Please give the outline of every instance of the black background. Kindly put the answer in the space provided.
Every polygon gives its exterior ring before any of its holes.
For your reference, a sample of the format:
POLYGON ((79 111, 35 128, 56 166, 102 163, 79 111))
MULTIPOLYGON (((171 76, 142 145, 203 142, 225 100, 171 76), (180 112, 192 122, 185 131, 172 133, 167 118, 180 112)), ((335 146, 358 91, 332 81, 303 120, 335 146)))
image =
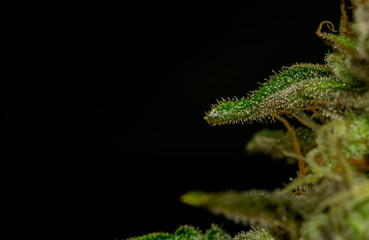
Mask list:
POLYGON ((337 27, 339 18, 339 1, 307 1, 231 1, 218 3, 160 2, 142 3, 126 1, 122 3, 56 4, 14 4, 5 8, 6 14, 5 26, 2 30, 6 43, 3 54, 2 99, 2 131, 3 145, 1 164, 3 216, 7 223, 5 227, 15 239, 22 236, 52 239, 59 236, 82 239, 95 235, 102 239, 120 239, 155 231, 173 231, 181 224, 191 224, 206 229, 213 223, 221 224, 233 234, 245 228, 205 211, 180 204, 179 195, 191 190, 220 191, 230 189, 240 190, 253 188, 274 189, 295 175, 297 167, 274 161, 263 155, 247 155, 244 150, 245 144, 257 130, 267 127, 284 127, 277 123, 267 126, 263 124, 211 127, 203 119, 204 113, 215 100, 223 97, 244 96, 280 68, 298 62, 323 63, 323 58, 328 49, 314 33, 322 20, 331 20, 337 27))

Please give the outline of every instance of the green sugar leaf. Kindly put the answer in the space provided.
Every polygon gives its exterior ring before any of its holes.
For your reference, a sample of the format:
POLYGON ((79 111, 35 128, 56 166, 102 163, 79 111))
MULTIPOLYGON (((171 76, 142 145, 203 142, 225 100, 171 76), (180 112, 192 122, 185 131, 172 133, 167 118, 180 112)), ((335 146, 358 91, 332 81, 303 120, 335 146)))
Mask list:
POLYGON ((269 154, 274 158, 283 158, 284 156, 281 150, 290 151, 293 147, 291 139, 287 137, 286 133, 284 131, 268 130, 263 130, 253 135, 251 140, 247 143, 246 148, 247 152, 252 153, 259 152, 269 154))
MULTIPOLYGON (((287 89, 301 82, 313 79, 317 79, 326 78, 332 75, 331 71, 326 67, 321 65, 303 64, 295 65, 287 69, 273 77, 267 82, 257 91, 248 98, 225 100, 220 101, 217 105, 213 105, 210 111, 206 114, 205 118, 209 123, 214 125, 244 122, 260 121, 267 115, 271 115, 272 112, 262 111, 261 106, 265 101, 287 89)), ((274 108, 278 107, 278 102, 271 103, 271 107, 274 108)))
POLYGON ((220 228, 212 223, 212 227, 205 233, 207 234, 202 234, 201 231, 191 226, 186 225, 180 227, 176 230, 174 234, 164 233, 153 233, 146 235, 134 238, 130 238, 129 240, 206 240, 230 240, 232 239, 230 235, 226 233, 220 228))
MULTIPOLYGON (((271 155, 274 158, 278 159, 286 157, 283 152, 294 152, 293 140, 290 134, 280 130, 263 130, 256 133, 248 143, 247 142, 246 148, 247 152, 252 153, 258 152, 271 155)), ((304 127, 300 127, 295 130, 296 136, 300 144, 301 149, 302 153, 306 153, 310 150, 316 147, 315 138, 316 138, 315 133, 311 130, 304 127)), ((296 160, 290 158, 288 160, 296 160)))
POLYGON ((196 229, 190 226, 184 226, 177 229, 177 230, 174 235, 176 240, 202 240, 204 239, 202 235, 202 234, 195 230, 196 229))
POLYGON ((257 229, 257 230, 253 228, 254 229, 247 231, 249 232, 242 232, 236 235, 235 240, 273 240, 275 239, 268 231, 263 228, 257 229))
MULTIPOLYGON (((343 97, 352 96, 365 93, 368 89, 368 85, 363 81, 359 80, 349 73, 347 69, 329 69, 328 66, 306 64, 304 65, 296 65, 273 77, 258 90, 247 98, 223 100, 216 105, 212 106, 210 111, 206 113, 205 119, 212 125, 217 125, 235 123, 251 123, 254 121, 261 121, 273 119, 273 114, 278 114, 280 110, 296 113, 302 108, 306 108, 313 105, 314 101, 329 102, 338 105, 343 105, 338 101, 343 97)), ((332 117, 333 113, 330 113, 324 117, 332 117)), ((336 66, 332 62, 331 66, 336 66)))
POLYGON ((139 237, 133 238, 128 239, 130 240, 175 240, 175 238, 174 236, 167 233, 153 233, 139 237))
POLYGON ((206 240, 228 240, 232 239, 230 235, 226 233, 221 229, 215 225, 213 225, 211 229, 207 231, 206 236, 206 240))
POLYGON ((246 225, 250 224, 252 225, 257 224, 267 228, 289 229, 292 233, 295 229, 294 219, 301 219, 301 206, 296 204, 294 196, 285 195, 281 194, 277 191, 273 192, 269 192, 258 190, 249 190, 251 191, 239 192, 230 191, 217 193, 208 193, 192 192, 185 194, 186 197, 181 199, 192 199, 189 204, 203 207, 210 210, 216 214, 221 214, 230 219, 238 223, 241 223, 246 225), (199 201, 201 199, 206 199, 206 201, 199 201), (194 199, 199 200, 194 203, 194 199))
POLYGON ((355 39, 350 38, 343 36, 332 34, 327 34, 327 36, 326 38, 333 42, 340 48, 347 51, 352 52, 356 52, 357 50, 357 43, 355 39))

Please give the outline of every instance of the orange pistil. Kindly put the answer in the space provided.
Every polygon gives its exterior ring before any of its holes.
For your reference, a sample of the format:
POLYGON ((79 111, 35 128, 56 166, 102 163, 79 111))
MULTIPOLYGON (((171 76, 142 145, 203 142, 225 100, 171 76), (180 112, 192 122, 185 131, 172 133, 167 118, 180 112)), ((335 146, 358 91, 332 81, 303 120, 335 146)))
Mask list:
POLYGON ((325 124, 325 121, 322 115, 322 114, 317 111, 320 107, 319 108, 318 104, 326 104, 329 102, 327 101, 317 100, 312 102, 315 103, 311 106, 310 106, 303 108, 296 108, 296 109, 304 111, 302 110, 306 110, 314 112, 313 113, 313 114, 312 118, 317 117, 318 117, 322 124, 325 124))
POLYGON ((344 29, 342 30, 341 35, 344 35, 351 38, 355 37, 354 32, 353 34, 351 27, 350 29, 348 17, 346 11, 345 0, 341 0, 341 8, 342 20, 344 25, 344 29))
POLYGON ((328 29, 333 32, 337 32, 334 27, 333 23, 329 21, 322 21, 319 25, 318 29, 316 33, 319 37, 322 37, 327 36, 325 34, 321 32, 322 28, 324 24, 327 24, 328 29))
POLYGON ((278 110, 277 114, 278 113, 287 113, 291 115, 297 119, 300 123, 311 129, 313 128, 307 123, 307 122, 303 120, 295 114, 292 112, 288 110, 278 110))
POLYGON ((357 159, 349 158, 351 159, 347 159, 347 160, 352 166, 357 168, 359 169, 359 173, 361 174, 367 171, 369 171, 369 161, 362 159, 357 159))
MULTIPOLYGON (((302 156, 302 155, 298 141, 294 130, 288 122, 287 120, 280 116, 276 114, 273 114, 273 118, 274 117, 283 123, 291 135, 293 140, 294 146, 295 151, 298 156, 302 156)), ((300 178, 304 177, 305 174, 307 170, 303 161, 300 157, 298 160, 299 168, 299 176, 300 178)))
POLYGON ((316 158, 316 162, 317 162, 319 166, 321 166, 323 162, 323 159, 321 155, 320 155, 316 158))

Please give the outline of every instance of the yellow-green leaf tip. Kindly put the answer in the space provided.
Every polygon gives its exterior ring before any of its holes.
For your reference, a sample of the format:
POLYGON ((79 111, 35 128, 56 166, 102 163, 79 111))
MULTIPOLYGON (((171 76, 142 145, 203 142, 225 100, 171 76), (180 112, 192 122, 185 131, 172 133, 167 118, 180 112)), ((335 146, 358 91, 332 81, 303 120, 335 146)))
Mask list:
POLYGON ((199 191, 193 191, 182 195, 181 198, 180 198, 183 203, 193 206, 201 206, 205 205, 208 201, 209 200, 208 196, 204 193, 199 191))

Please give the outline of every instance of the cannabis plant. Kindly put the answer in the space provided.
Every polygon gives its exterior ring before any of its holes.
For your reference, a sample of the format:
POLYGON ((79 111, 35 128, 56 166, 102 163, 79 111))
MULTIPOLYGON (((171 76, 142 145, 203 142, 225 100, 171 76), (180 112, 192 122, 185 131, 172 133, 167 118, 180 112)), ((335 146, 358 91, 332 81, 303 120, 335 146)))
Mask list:
MULTIPOLYGON (((318 28, 317 35, 330 44, 333 50, 326 55, 324 65, 314 64, 296 64, 283 70, 273 76, 256 91, 241 99, 233 98, 219 100, 206 114, 205 120, 213 126, 225 124, 281 121, 286 130, 264 130, 256 133, 246 146, 250 152, 263 152, 278 158, 286 158, 298 164, 298 175, 282 189, 272 191, 252 190, 243 192, 229 191, 216 193, 188 192, 181 197, 182 202, 194 206, 206 208, 217 214, 222 214, 229 219, 253 227, 248 231, 240 233, 233 238, 240 240, 253 239, 302 239, 306 240, 333 239, 369 239, 369 0, 350 0, 353 16, 352 22, 347 13, 345 1, 341 1, 341 21, 338 31, 330 21, 323 21, 318 28), (290 124, 292 119, 297 120, 295 125, 290 124)), ((205 234, 192 226, 182 226, 173 233, 154 233, 132 239, 138 240, 161 239, 231 239, 232 237, 214 224, 205 234)))

